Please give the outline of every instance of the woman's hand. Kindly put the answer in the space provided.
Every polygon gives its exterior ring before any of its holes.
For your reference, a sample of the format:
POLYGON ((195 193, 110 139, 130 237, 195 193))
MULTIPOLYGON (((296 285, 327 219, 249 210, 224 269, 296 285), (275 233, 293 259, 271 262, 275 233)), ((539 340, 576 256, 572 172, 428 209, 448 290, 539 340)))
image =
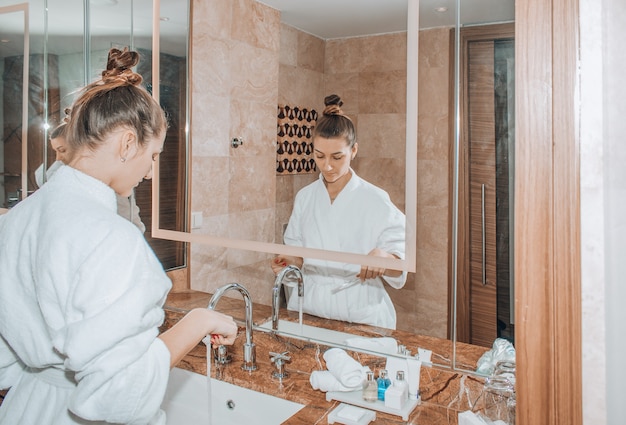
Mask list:
MULTIPOLYGON (((392 277, 396 277, 400 275, 403 271, 390 270, 380 267, 376 267, 363 265, 359 273, 356 277, 364 281, 367 279, 372 279, 386 275, 392 277)), ((383 250, 379 248, 375 248, 369 252, 368 255, 386 258, 398 258, 398 257, 383 250)))
POLYGON ((211 345, 232 345, 237 337, 238 328, 232 317, 212 310, 206 310, 212 314, 208 319, 212 330, 207 333, 211 333, 211 345))
POLYGON ((232 345, 237 335, 238 328, 232 317, 215 311, 203 308, 195 308, 186 315, 173 326, 158 337, 166 344, 170 354, 170 366, 173 367, 201 341, 208 335, 211 334, 211 343, 219 345, 232 345))
POLYGON ((276 275, 285 267, 289 265, 293 265, 301 269, 304 260, 300 257, 291 256, 277 255, 271 262, 271 268, 275 275, 276 275))

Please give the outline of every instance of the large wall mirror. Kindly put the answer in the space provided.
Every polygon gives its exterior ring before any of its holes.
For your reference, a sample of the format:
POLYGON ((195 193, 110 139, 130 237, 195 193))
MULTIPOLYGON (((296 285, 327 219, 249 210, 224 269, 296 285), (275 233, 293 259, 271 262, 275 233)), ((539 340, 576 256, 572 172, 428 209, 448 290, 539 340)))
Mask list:
MULTIPOLYGON (((324 96, 333 92, 343 96, 345 112, 355 120, 361 150, 353 166, 358 175, 385 189, 407 217, 407 260, 380 260, 365 258, 370 264, 410 271, 405 288, 389 291, 398 315, 398 329, 488 347, 500 324, 490 324, 486 340, 475 337, 465 327, 470 321, 481 322, 481 316, 464 316, 472 297, 464 283, 465 263, 452 247, 468 244, 463 232, 472 227, 454 213, 463 201, 464 186, 459 184, 459 199, 454 194, 456 179, 465 180, 463 126, 454 127, 462 113, 461 32, 454 28, 479 28, 513 20, 513 0, 444 2, 408 0, 387 1, 383 11, 354 6, 361 13, 342 16, 332 1, 326 10, 323 2, 264 1, 192 1, 188 9, 175 0, 153 1, 141 1, 127 2, 73 0, 80 16, 69 19, 81 28, 74 35, 53 31, 69 12, 50 4, 48 44, 57 39, 64 45, 78 44, 74 53, 51 52, 42 34, 32 33, 30 47, 40 38, 40 54, 59 61, 57 76, 40 74, 45 88, 61 75, 69 81, 42 92, 57 103, 37 100, 51 110, 40 115, 58 120, 71 90, 81 86, 103 65, 104 55, 112 43, 133 46, 144 54, 142 75, 151 84, 153 67, 159 70, 156 94, 173 119, 163 156, 157 168, 158 185, 145 182, 137 193, 151 243, 175 244, 163 258, 184 258, 185 244, 191 242, 191 288, 208 292, 230 281, 242 281, 251 291, 255 300, 269 305, 273 276, 267 263, 273 254, 280 253, 362 264, 365 255, 291 247, 282 244, 282 234, 291 210, 295 193, 317 175, 313 172, 280 171, 280 110, 285 107, 321 111, 324 96), (101 16, 102 27, 127 19, 125 32, 97 46, 94 23, 83 16, 101 16), (371 23, 369 31, 352 32, 350 24, 362 21, 371 23), (315 15, 325 19, 327 32, 316 34, 315 15), (95 33, 87 41, 81 36, 84 26, 95 33), (171 225, 163 215, 172 210, 177 212, 171 225), (157 42, 151 39, 152 27, 160 30, 157 42), (161 51, 153 58, 153 46, 161 51), (298 9, 306 2, 311 9, 298 9), (106 17, 104 10, 116 10, 106 17), (388 21, 397 26, 382 27, 388 21)), ((53 156, 44 143, 48 129, 33 121, 31 134, 39 134, 38 148, 28 147, 26 176, 34 181, 35 168, 53 156)), ((34 22, 33 13, 43 21, 44 0, 30 2, 30 22, 34 22)), ((499 243, 486 238, 485 246, 500 253, 499 243)), ((18 190, 5 188, 11 175, 4 167, 5 195, 18 190)), ((481 199, 481 190, 473 191, 473 200, 481 199)), ((5 137, 4 164, 9 156, 5 137)), ((511 98, 507 90, 498 99, 511 98)), ((492 280, 490 267, 485 281, 492 280)), ((12 2, 0 0, 2 8, 12 2)), ((27 192, 37 188, 29 182, 27 192)))
MULTIPOLYGON (((338 92, 345 102, 344 109, 356 122, 360 148, 354 167, 358 174, 385 189, 407 216, 407 248, 413 248, 409 261, 368 262, 412 271, 403 290, 389 291, 398 313, 398 329, 487 347, 491 344, 457 332, 457 324, 481 318, 461 319, 456 310, 472 302, 464 293, 457 299, 457 277, 453 262, 466 264, 453 254, 455 243, 466 244, 456 233, 469 229, 455 213, 454 187, 460 175, 465 152, 459 144, 463 129, 455 126, 461 111, 460 31, 454 30, 486 27, 514 20, 514 1, 463 1, 459 2, 409 1, 386 2, 382 10, 371 10, 361 2, 343 16, 337 4, 328 2, 252 1, 234 3, 218 0, 208 3, 192 2, 192 119, 190 212, 194 218, 189 234, 157 230, 159 236, 191 242, 191 288, 211 293, 227 281, 240 281, 250 288, 254 299, 268 305, 273 279, 267 261, 276 252, 362 264, 364 256, 341 252, 319 251, 282 245, 282 233, 290 214, 295 193, 318 174, 285 170, 287 166, 281 163, 281 130, 280 114, 286 107, 320 111, 324 95, 338 92), (351 32, 354 22, 370 22, 369 31, 351 32), (396 22, 396 27, 380 27, 387 22, 396 22)), ((490 328, 495 339, 497 324, 490 328)))
MULTIPOLYGON (((49 168, 55 160, 55 154, 47 140, 50 132, 64 117, 64 110, 72 104, 74 91, 95 79, 106 65, 106 59, 109 48, 129 46, 142 54, 138 71, 143 75, 146 86, 152 91, 153 0, 135 0, 131 2, 119 2, 115 0, 68 0, 58 1, 34 0, 18 4, 13 0, 0 0, 0 42, 2 109, 0 120, 3 126, 3 147, 0 153, 0 173, 1 207, 10 208, 46 182, 49 168)), ((168 114, 170 121, 166 143, 168 147, 161 161, 162 208, 157 216, 162 228, 182 231, 186 224, 187 84, 188 11, 178 3, 163 6, 163 13, 175 12, 171 19, 163 15, 164 20, 159 61, 161 65, 160 101, 168 114)), ((185 243, 154 238, 152 234, 152 181, 144 181, 137 189, 135 195, 141 219, 146 228, 145 235, 167 270, 183 267, 187 261, 185 243)))

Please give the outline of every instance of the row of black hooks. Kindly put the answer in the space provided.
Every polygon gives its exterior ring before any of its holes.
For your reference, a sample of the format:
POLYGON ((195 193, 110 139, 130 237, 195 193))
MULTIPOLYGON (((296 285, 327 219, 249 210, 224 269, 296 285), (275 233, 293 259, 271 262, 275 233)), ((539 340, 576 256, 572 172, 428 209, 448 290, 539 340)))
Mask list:
POLYGON ((313 147, 312 143, 308 143, 304 141, 300 142, 295 140, 291 141, 286 140, 282 141, 277 141, 277 155, 284 155, 286 154, 291 155, 295 154, 300 155, 310 155, 313 151, 313 147))
POLYGON ((276 171, 279 173, 283 173, 287 172, 289 173, 298 172, 310 172, 316 170, 316 165, 314 159, 308 159, 304 158, 300 159, 289 159, 285 158, 281 160, 277 158, 276 165, 276 171))
POLYGON ((287 105, 283 106, 278 105, 278 115, 277 115, 279 119, 284 119, 286 118, 293 121, 294 120, 311 122, 317 120, 318 114, 314 109, 309 110, 305 108, 294 107, 292 108, 287 105))
POLYGON ((288 136, 290 137, 307 138, 311 138, 311 132, 314 127, 304 125, 300 126, 296 124, 282 123, 284 124, 278 123, 277 126, 277 135, 280 137, 288 136))

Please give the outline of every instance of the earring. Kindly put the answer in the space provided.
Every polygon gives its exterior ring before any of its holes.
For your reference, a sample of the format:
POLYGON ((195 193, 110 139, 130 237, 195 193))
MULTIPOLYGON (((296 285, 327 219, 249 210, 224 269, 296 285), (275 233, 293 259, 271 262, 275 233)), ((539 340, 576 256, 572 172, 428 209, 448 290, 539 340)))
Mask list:
POLYGON ((121 157, 120 159, 123 164, 126 160, 126 158, 125 157, 121 157))

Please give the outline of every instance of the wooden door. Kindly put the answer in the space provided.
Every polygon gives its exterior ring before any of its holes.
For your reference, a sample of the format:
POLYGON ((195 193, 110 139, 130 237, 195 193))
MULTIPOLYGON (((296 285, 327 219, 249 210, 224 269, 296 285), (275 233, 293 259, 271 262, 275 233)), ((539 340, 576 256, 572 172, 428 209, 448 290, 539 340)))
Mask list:
POLYGON ((469 270, 470 288, 469 292, 470 334, 470 343, 490 347, 497 336, 496 248, 495 237, 496 212, 495 180, 496 174, 495 107, 494 94, 494 41, 472 41, 468 46, 468 88, 469 100, 466 111, 468 115, 467 142, 469 201, 468 219, 469 227, 469 270))
POLYGON ((508 285, 503 292, 501 280, 508 278, 508 250, 502 255, 504 245, 508 245, 508 231, 501 226, 508 224, 508 187, 502 188, 503 173, 508 176, 508 162, 502 165, 502 132, 497 117, 501 112, 496 92, 495 62, 497 56, 495 46, 498 40, 507 39, 512 40, 514 28, 512 24, 463 29, 461 33, 461 125, 460 132, 461 142, 459 172, 459 209, 458 294, 462 294, 457 301, 457 341, 490 347, 499 335, 500 324, 499 313, 508 314, 508 298, 503 310, 500 298, 508 296, 508 285), (507 269, 502 274, 500 269, 507 269))

